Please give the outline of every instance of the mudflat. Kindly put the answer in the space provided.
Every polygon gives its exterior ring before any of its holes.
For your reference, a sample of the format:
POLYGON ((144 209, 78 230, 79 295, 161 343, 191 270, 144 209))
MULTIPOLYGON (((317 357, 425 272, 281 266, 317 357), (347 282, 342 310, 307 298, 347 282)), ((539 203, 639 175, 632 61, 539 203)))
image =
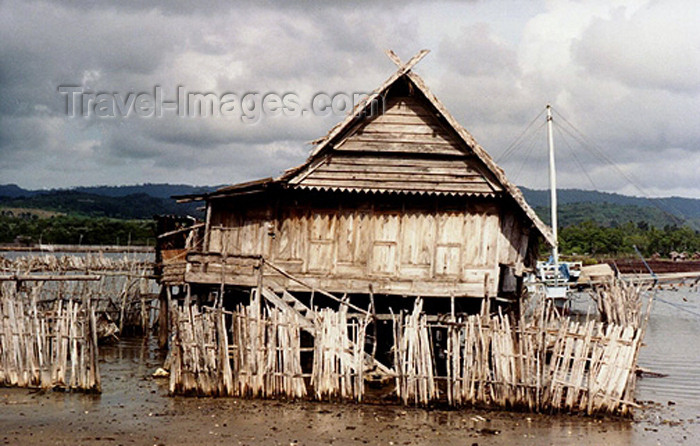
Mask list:
POLYGON ((636 410, 633 419, 597 418, 568 415, 551 415, 475 410, 443 410, 412 408, 376 402, 365 404, 298 402, 224 398, 168 397, 167 380, 151 378, 153 371, 162 365, 163 357, 151 340, 124 339, 115 345, 100 346, 103 393, 99 395, 0 388, 0 444, 79 445, 83 444, 190 445, 226 444, 231 445, 454 445, 640 445, 697 444, 700 440, 700 350, 696 348, 700 340, 700 293, 686 288, 678 292, 659 292, 639 361, 642 367, 668 375, 663 378, 642 378, 638 381, 636 399, 644 406, 636 410))
POLYGON ((382 445, 478 445, 507 444, 538 445, 574 445, 679 444, 700 437, 700 428, 694 421, 675 417, 674 406, 656 404, 642 411, 639 419, 602 419, 565 415, 545 415, 475 410, 435 410, 403 407, 398 405, 296 402, 226 398, 167 397, 167 381, 155 379, 149 375, 163 360, 154 348, 137 340, 125 340, 116 345, 102 348, 103 395, 54 392, 39 392, 23 389, 0 389, 0 440, 6 444, 72 445, 88 444, 187 445, 195 444, 272 445, 361 444, 382 445))
POLYGON ((594 445, 651 444, 675 442, 672 426, 664 426, 658 431, 645 431, 640 423, 629 420, 602 420, 565 416, 552 416, 499 412, 453 410, 449 411, 416 409, 393 406, 297 402, 260 401, 236 399, 188 398, 170 398, 164 395, 157 384, 147 379, 124 385, 138 388, 126 393, 98 396, 30 394, 25 390, 2 390, 0 410, 0 439, 7 444, 75 445, 80 444, 165 444, 304 445, 327 444, 417 445, 428 444, 454 445, 525 444, 589 444, 594 445))

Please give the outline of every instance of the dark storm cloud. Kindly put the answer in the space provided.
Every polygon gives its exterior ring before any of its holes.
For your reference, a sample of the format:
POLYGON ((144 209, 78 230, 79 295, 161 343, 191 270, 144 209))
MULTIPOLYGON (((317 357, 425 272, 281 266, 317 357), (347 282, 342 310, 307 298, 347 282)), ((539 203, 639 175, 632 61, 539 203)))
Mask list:
MULTIPOLYGON (((193 92, 234 93, 259 92, 296 93, 303 102, 319 92, 370 92, 395 69, 383 51, 393 47, 404 60, 427 45, 435 51, 416 68, 452 112, 495 157, 499 155, 548 101, 626 168, 655 182, 650 191, 696 195, 700 129, 693 121, 700 111, 698 71, 700 48, 691 7, 632 0, 623 9, 600 2, 509 3, 449 2, 368 2, 244 1, 240 2, 151 0, 127 2, 68 0, 51 2, 9 0, 0 3, 0 174, 5 182, 17 182, 28 188, 163 181, 197 184, 231 182, 275 174, 304 160, 310 148, 304 142, 320 137, 343 116, 263 119, 248 125, 239 119, 179 117, 171 113, 159 118, 66 117, 66 97, 56 90, 61 85, 75 85, 94 92, 149 93, 158 85, 170 99, 180 85, 193 92), (660 163, 678 175, 651 174, 660 163), (502 13, 503 7, 519 10, 516 15, 502 13), (675 165, 673 158, 688 160, 675 165)), ((534 152, 528 157, 520 153, 504 163, 507 170, 521 172, 524 184, 542 186, 542 155, 534 152)), ((616 176, 604 173, 601 160, 590 157, 591 177, 605 187, 623 190, 616 176)), ((572 186, 590 186, 568 159, 562 162, 562 183, 572 186)))

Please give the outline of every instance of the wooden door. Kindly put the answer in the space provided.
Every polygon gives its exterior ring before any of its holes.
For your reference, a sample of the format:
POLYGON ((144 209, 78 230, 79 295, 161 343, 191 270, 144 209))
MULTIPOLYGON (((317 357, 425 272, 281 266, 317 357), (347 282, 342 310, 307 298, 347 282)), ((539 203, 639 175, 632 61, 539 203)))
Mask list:
POLYGON ((310 215, 309 224, 309 251, 307 257, 308 261, 307 270, 310 273, 330 273, 333 269, 335 263, 334 248, 334 242, 337 223, 337 218, 335 214, 331 212, 313 210, 310 215))
POLYGON ((372 275, 387 276, 394 276, 397 271, 398 244, 400 225, 400 218, 398 213, 391 213, 381 212, 374 214, 372 221, 372 235, 369 273, 372 275))
POLYGON ((452 277, 457 278, 461 276, 462 268, 462 251, 464 243, 464 234, 465 224, 464 213, 460 211, 439 213, 437 219, 437 234, 435 260, 435 277, 452 277))
POLYGON ((400 273, 401 277, 416 279, 428 279, 432 276, 431 267, 434 255, 434 250, 436 231, 435 224, 436 220, 434 214, 417 211, 404 214, 402 218, 401 240, 400 244, 401 252, 401 256, 400 273))

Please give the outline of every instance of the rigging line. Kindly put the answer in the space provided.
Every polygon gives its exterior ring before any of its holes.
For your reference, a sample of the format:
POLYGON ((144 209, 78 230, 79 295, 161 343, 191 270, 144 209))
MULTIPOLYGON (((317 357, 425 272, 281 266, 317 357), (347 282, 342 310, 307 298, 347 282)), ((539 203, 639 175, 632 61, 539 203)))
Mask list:
POLYGON ((556 122, 554 128, 561 140, 564 141, 565 146, 569 149, 569 152, 573 158, 579 169, 583 173, 590 183, 594 190, 598 190, 597 186, 590 175, 589 175, 587 170, 586 170, 576 154, 576 152, 570 144, 568 139, 564 137, 564 132, 556 122))
POLYGON ((601 148, 591 141, 577 128, 569 121, 556 109, 556 113, 560 119, 570 127, 560 126, 561 129, 578 141, 581 145, 600 157, 615 169, 633 186, 646 198, 648 199, 649 195, 640 185, 639 183, 632 174, 625 172, 608 156, 604 152, 601 148))
POLYGON ((643 199, 645 200, 653 207, 675 220, 679 219, 684 220, 686 224, 696 229, 700 229, 697 223, 682 217, 684 214, 677 209, 666 200, 662 199, 657 199, 657 201, 653 201, 642 187, 629 175, 625 172, 613 161, 598 148, 593 144, 587 142, 585 136, 569 122, 564 119, 559 112, 556 113, 573 129, 571 130, 561 125, 560 128, 581 144, 585 148, 587 148, 599 156, 610 165, 641 193, 643 199), (573 134, 572 130, 578 133, 580 135, 573 134), (660 203, 664 203, 662 207, 660 203))
POLYGON ((521 143, 525 135, 539 118, 545 113, 546 109, 543 109, 527 126, 521 133, 509 146, 504 152, 504 153, 497 158, 495 162, 499 163, 506 160, 510 156, 517 146, 517 145, 521 143))
POLYGON ((590 150, 599 156, 614 168, 633 186, 645 197, 648 198, 649 194, 643 189, 632 175, 623 171, 609 156, 607 156, 601 148, 591 141, 577 128, 569 121, 557 110, 555 110, 556 114, 569 126, 571 130, 568 130, 565 126, 561 126, 562 129, 568 133, 582 145, 590 150), (571 133, 571 131, 575 132, 578 136, 571 133))
POLYGON ((509 177, 513 182, 517 184, 517 179, 520 174, 521 173, 525 163, 528 161, 533 150, 535 145, 536 145, 538 132, 546 123, 543 122, 535 131, 531 132, 526 141, 521 142, 520 147, 523 149, 519 151, 522 155, 521 159, 521 163, 517 165, 517 172, 515 162, 514 164, 514 168, 510 171, 511 173, 516 172, 512 175, 509 175, 509 177))
POLYGON ((504 153, 497 158, 497 163, 504 161, 509 158, 518 146, 523 143, 526 134, 531 128, 537 120, 541 117, 545 110, 543 110, 532 120, 516 139, 513 143, 511 143, 504 153))
POLYGON ((537 143, 540 132, 539 132, 545 125, 546 127, 546 122, 543 121, 536 129, 529 134, 526 140, 521 141, 521 147, 525 147, 524 151, 531 151, 537 143))
POLYGON ((661 302, 676 308, 682 311, 684 311, 693 315, 700 317, 700 313, 690 310, 679 305, 665 300, 655 295, 655 299, 661 302))
POLYGON ((562 130, 566 132, 580 143, 583 147, 587 148, 596 155, 601 158, 614 168, 633 186, 644 196, 648 197, 649 194, 642 188, 637 180, 633 176, 633 175, 624 171, 608 156, 598 147, 594 144, 588 141, 587 139, 580 131, 567 121, 566 123, 571 127, 571 129, 561 126, 562 130), (571 132, 575 131, 578 135, 571 132))
MULTIPOLYGON (((671 211, 675 211, 679 216, 684 214, 669 204, 664 201, 662 201, 667 208, 665 209, 661 206, 659 201, 654 201, 650 198, 648 193, 628 174, 622 170, 619 166, 602 152, 594 145, 589 144, 584 140, 574 134, 572 134, 570 130, 562 126, 562 130, 564 131, 575 139, 585 148, 589 149, 594 154, 599 156, 611 166, 623 177, 640 192, 642 196, 641 198, 645 200, 653 207, 674 219, 680 218, 671 211)), ((689 224, 694 225, 690 221, 689 224)))
MULTIPOLYGON (((531 136, 530 141, 530 145, 526 148, 524 152, 524 156, 520 165, 516 173, 512 176, 512 181, 517 184, 517 180, 522 172, 525 164, 529 161, 532 154, 537 141, 537 139, 531 136)), ((544 121, 537 130, 538 130, 547 124, 544 121)), ((536 136, 537 131, 533 132, 536 136)))

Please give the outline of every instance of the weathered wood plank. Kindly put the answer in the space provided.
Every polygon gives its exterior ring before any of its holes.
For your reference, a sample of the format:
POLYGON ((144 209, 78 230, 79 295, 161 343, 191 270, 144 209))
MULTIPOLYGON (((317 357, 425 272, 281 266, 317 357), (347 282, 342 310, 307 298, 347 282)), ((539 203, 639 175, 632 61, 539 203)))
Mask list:
POLYGON ((407 112, 396 109, 389 109, 384 113, 372 119, 367 125, 386 124, 416 125, 421 126, 425 126, 425 125, 443 128, 440 124, 436 123, 431 115, 426 112, 422 113, 418 113, 411 111, 407 112))
POLYGON ((397 123, 375 120, 366 126, 358 130, 356 135, 385 134, 394 135, 422 135, 448 139, 456 141, 456 138, 451 134, 441 125, 437 123, 430 123, 426 122, 420 123, 397 123))
POLYGON ((302 185, 309 181, 326 179, 341 180, 346 180, 355 179, 373 181, 381 181, 386 178, 386 181, 429 182, 462 184, 465 183, 486 183, 486 181, 481 175, 455 175, 437 174, 417 172, 397 172, 389 170, 382 171, 378 169, 376 172, 360 172, 347 170, 345 171, 320 170, 308 177, 302 185))
POLYGON ((417 166, 444 168, 453 168, 456 166, 462 166, 462 168, 469 168, 473 165, 470 157, 443 157, 439 158, 429 157, 421 157, 417 156, 407 157, 388 154, 364 154, 339 153, 330 158, 329 164, 338 164, 361 165, 370 166, 378 164, 390 164, 394 166, 417 166))
POLYGON ((382 181, 381 180, 369 178, 365 179, 350 179, 323 178, 319 179, 310 179, 299 187, 337 188, 358 189, 397 190, 403 190, 433 192, 444 192, 481 193, 492 193, 496 192, 487 183, 477 182, 457 182, 451 183, 429 182, 382 181))
MULTIPOLYGON (((393 278, 389 280, 382 280, 382 274, 376 274, 372 277, 365 275, 358 277, 340 277, 336 274, 330 277, 326 274, 299 273, 295 275, 315 288, 327 290, 334 293, 368 293, 371 285, 376 294, 392 294, 412 296, 439 297, 448 297, 452 295, 456 297, 479 298, 484 297, 484 285, 483 274, 469 275, 474 279, 481 277, 478 281, 472 282, 453 280, 448 281, 431 279, 427 280, 419 279, 393 278)), ((189 272, 185 274, 186 282, 217 285, 222 281, 220 273, 189 272)), ((248 275, 241 274, 234 276, 228 274, 225 278, 225 284, 251 287, 255 287, 257 283, 257 275, 253 274, 248 275)), ((282 278, 276 278, 275 281, 280 283, 292 292, 299 291, 308 291, 308 288, 300 286, 282 278)))
POLYGON ((337 182, 346 182, 350 184, 359 181, 377 183, 377 186, 381 187, 383 182, 391 187, 392 183, 406 184, 407 190, 415 185, 425 184, 429 186, 441 186, 444 188, 455 186, 480 185, 486 185, 490 191, 495 191, 482 178, 475 176, 457 178, 445 175, 434 175, 414 174, 394 173, 390 172, 367 174, 356 173, 349 175, 336 172, 319 172, 306 179, 302 185, 326 181, 337 182))
POLYGON ((382 142, 405 144, 409 145, 414 144, 422 144, 445 145, 454 147, 456 151, 460 144, 457 139, 448 135, 438 134, 434 132, 428 132, 425 134, 402 132, 387 132, 379 129, 375 130, 371 130, 367 129, 352 136, 346 139, 343 145, 346 145, 352 142, 367 142, 384 143, 382 142))
POLYGON ((385 159, 383 160, 376 160, 372 164, 360 165, 347 163, 333 162, 323 166, 316 171, 310 176, 314 176, 323 173, 355 174, 390 173, 411 175, 418 174, 429 176, 451 178, 476 178, 485 179, 481 173, 462 164, 457 164, 451 167, 437 167, 414 165, 401 165, 395 164, 390 160, 385 159))
POLYGON ((379 140, 376 138, 357 138, 357 139, 349 140, 335 147, 336 150, 341 151, 373 152, 396 153, 416 153, 425 154, 456 155, 466 153, 448 142, 443 142, 436 140, 413 141, 379 140))

